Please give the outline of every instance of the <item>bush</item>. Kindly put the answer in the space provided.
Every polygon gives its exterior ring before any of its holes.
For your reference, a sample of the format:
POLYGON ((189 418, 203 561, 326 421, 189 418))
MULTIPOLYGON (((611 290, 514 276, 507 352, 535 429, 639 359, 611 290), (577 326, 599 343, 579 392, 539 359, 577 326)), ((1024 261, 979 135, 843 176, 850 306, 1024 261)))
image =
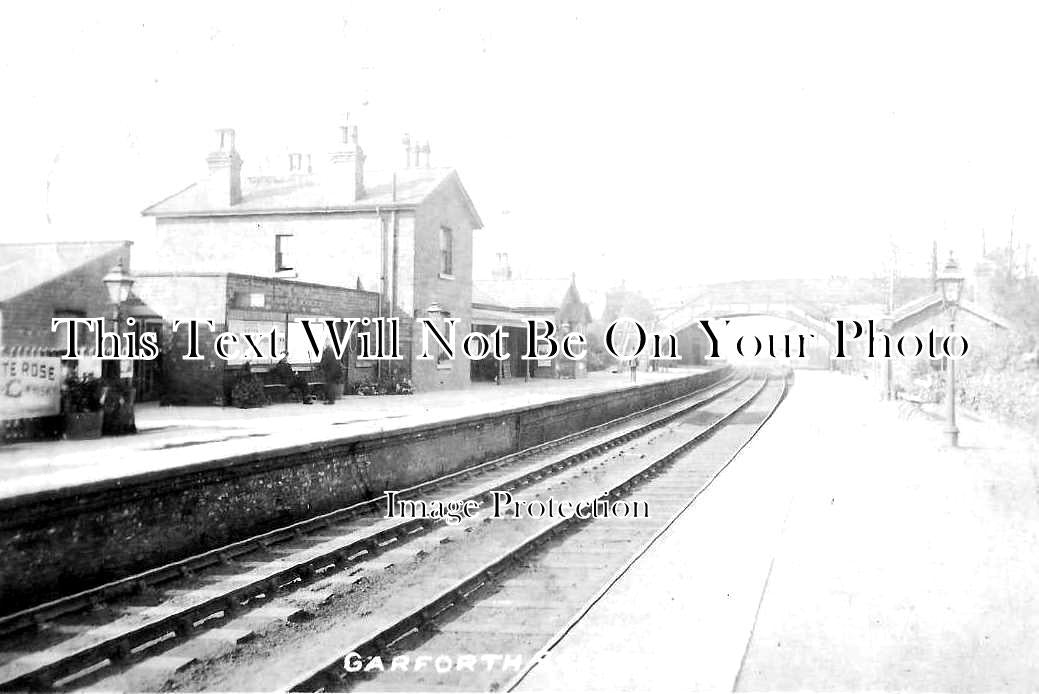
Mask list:
POLYGON ((377 385, 369 379, 365 379, 364 381, 357 384, 355 388, 356 394, 365 396, 378 395, 379 391, 377 385))
POLYGON ((966 406, 1002 420, 1032 428, 1039 426, 1039 370, 1022 360, 1022 355, 1029 351, 1032 345, 1027 336, 1019 334, 1002 332, 980 336, 972 342, 968 356, 957 363, 957 399, 966 406))
POLYGON ((260 407, 266 404, 266 398, 261 380, 252 374, 248 362, 243 368, 241 373, 232 388, 231 397, 232 405, 241 408, 247 408, 260 407))
POLYGON ((65 396, 66 412, 71 413, 97 412, 102 409, 102 402, 103 384, 101 380, 90 376, 83 377, 73 376, 66 380, 66 391, 65 396))

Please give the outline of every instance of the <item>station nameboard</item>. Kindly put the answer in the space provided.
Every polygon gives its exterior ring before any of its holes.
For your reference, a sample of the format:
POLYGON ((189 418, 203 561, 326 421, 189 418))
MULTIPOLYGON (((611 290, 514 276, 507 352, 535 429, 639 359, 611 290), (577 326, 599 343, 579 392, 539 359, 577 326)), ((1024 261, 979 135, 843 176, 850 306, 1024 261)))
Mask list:
POLYGON ((6 420, 39 417, 59 414, 60 410, 62 366, 59 357, 35 356, 0 356, 0 419, 6 420))

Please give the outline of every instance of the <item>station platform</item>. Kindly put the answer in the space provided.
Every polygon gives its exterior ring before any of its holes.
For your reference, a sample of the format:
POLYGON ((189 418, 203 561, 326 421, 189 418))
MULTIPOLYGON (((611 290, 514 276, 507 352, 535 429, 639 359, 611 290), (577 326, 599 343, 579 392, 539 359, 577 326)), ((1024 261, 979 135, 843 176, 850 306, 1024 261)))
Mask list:
POLYGON ((516 379, 500 384, 474 382, 469 389, 421 393, 405 396, 344 396, 333 405, 287 403, 252 409, 208 406, 161 407, 156 403, 139 404, 135 412, 138 434, 81 441, 33 441, 0 446, 0 500, 69 486, 104 482, 144 472, 170 471, 204 461, 249 454, 308 443, 391 431, 470 416, 649 384, 702 372, 709 369, 690 367, 658 372, 640 372, 634 385, 626 374, 594 372, 581 379, 516 379))
POLYGON ((898 403, 879 401, 873 384, 853 377, 823 372, 797 372, 793 390, 773 418, 714 483, 583 616, 518 684, 517 691, 1033 691, 1039 675, 1039 511, 1036 439, 1016 430, 960 415, 960 449, 945 447, 940 418, 898 403))

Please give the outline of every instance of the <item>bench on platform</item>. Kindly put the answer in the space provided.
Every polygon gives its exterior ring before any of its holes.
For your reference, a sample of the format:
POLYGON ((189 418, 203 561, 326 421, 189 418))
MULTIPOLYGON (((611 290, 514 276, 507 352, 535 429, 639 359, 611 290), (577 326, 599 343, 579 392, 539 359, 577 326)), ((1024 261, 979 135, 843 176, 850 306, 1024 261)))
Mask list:
POLYGON ((307 396, 318 396, 324 386, 324 380, 319 378, 319 373, 311 370, 294 370, 290 378, 284 371, 272 368, 262 371, 258 369, 253 372, 261 379, 265 395, 270 402, 304 401, 307 396))
POLYGON ((907 394, 903 392, 896 393, 896 399, 904 409, 903 412, 907 415, 913 416, 924 413, 923 405, 928 404, 932 404, 932 400, 919 396, 907 394))

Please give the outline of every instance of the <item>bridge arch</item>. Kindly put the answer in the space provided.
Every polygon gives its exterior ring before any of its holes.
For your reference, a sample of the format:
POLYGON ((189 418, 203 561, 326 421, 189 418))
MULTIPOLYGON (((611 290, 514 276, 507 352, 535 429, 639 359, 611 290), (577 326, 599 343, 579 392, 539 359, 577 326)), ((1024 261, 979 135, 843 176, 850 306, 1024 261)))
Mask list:
POLYGON ((811 314, 802 308, 793 304, 781 303, 756 304, 744 303, 730 303, 724 304, 717 303, 691 307, 682 311, 683 317, 671 330, 677 332, 697 324, 701 320, 709 320, 754 317, 769 317, 789 321, 807 329, 813 334, 824 339, 833 350, 837 345, 837 333, 835 327, 830 323, 811 314))

